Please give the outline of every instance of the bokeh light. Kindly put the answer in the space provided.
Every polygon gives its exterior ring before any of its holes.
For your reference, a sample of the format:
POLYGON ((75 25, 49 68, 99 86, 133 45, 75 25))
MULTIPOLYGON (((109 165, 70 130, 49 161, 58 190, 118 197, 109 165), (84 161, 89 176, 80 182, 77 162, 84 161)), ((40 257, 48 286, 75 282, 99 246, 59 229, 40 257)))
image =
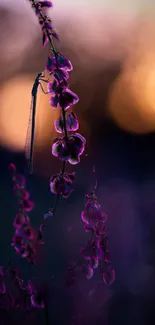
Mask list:
POLYGON ((154 59, 155 47, 153 27, 151 23, 146 24, 144 21, 134 36, 130 44, 130 48, 122 66, 122 73, 120 74, 111 88, 109 94, 109 110, 112 117, 120 127, 128 131, 140 134, 151 132, 155 130, 155 63, 154 59))
MULTIPOLYGON (((23 77, 14 78, 5 83, 0 92, 1 98, 0 125, 0 141, 2 145, 12 150, 19 151, 24 151, 29 117, 31 101, 31 90, 33 85, 34 79, 30 77, 23 77)), ((54 126, 53 122, 57 117, 59 113, 58 110, 52 110, 49 104, 49 96, 42 93, 41 90, 38 90, 37 110, 36 117, 36 134, 35 138, 36 148, 43 147, 47 141, 50 136, 52 139, 52 133, 56 131, 54 131, 54 126)))

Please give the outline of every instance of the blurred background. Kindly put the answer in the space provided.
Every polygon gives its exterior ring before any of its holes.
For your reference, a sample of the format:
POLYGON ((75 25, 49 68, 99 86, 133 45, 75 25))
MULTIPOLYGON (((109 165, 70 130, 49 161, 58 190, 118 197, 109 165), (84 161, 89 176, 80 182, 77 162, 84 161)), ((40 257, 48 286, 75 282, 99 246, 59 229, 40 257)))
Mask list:
MULTIPOLYGON (((27 0, 0 0, 0 154, 0 188, 1 222, 0 245, 0 264, 5 266, 10 258, 22 271, 24 280, 32 279, 50 287, 50 324, 77 325, 135 325, 155 324, 154 306, 155 302, 155 171, 155 9, 155 1, 147 0, 103 0, 55 1, 53 9, 48 12, 61 39, 60 43, 56 42, 56 47, 71 60, 74 68, 70 78, 70 88, 79 95, 80 101, 74 108, 80 123, 80 131, 87 139, 86 155, 81 158, 81 163, 73 168, 77 174, 73 193, 69 199, 60 201, 55 218, 49 220, 45 235, 45 244, 41 252, 39 264, 35 269, 28 266, 26 261, 20 259, 10 247, 13 231, 13 221, 18 208, 17 203, 13 195, 11 178, 8 169, 8 163, 15 162, 20 173, 24 173, 26 169, 24 154, 25 143, 31 100, 31 91, 34 79, 40 71, 44 70, 48 53, 48 46, 42 50, 41 41, 41 31, 36 17, 27 0), (92 170, 96 166, 96 176, 98 180, 98 197, 103 209, 108 215, 107 229, 112 260, 116 273, 116 283, 110 287, 103 286, 97 275, 90 281, 82 281, 77 289, 69 290, 65 285, 65 275, 68 263, 77 259, 79 250, 86 243, 87 237, 80 220, 80 213, 84 206, 84 196, 94 181, 92 170)), ((53 205, 54 199, 49 190, 49 179, 59 167, 58 161, 50 155, 52 142, 56 135, 52 124, 60 113, 49 106, 49 96, 43 94, 39 89, 37 107, 34 165, 34 175, 28 177, 28 188, 35 203, 35 208, 32 214, 32 222, 36 227, 41 221, 44 213, 53 205)), ((43 312, 38 312, 36 324, 43 324, 43 312)), ((0 313, 0 324, 4 324, 0 313)))

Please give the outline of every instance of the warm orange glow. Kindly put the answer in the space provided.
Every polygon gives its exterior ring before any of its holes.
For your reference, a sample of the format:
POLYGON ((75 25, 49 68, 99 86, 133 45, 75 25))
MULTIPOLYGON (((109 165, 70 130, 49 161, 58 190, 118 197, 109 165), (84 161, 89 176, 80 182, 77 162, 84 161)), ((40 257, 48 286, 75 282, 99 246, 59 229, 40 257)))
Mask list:
MULTIPOLYGON (((24 77, 18 77, 8 81, 1 89, 0 94, 0 103, 1 107, 0 114, 0 143, 6 147, 10 148, 11 150, 24 151, 27 130, 31 100, 31 91, 34 80, 32 78, 24 77)), ((44 146, 48 139, 52 142, 52 132, 54 132, 53 122, 57 117, 59 113, 57 110, 51 109, 49 102, 49 95, 42 94, 40 89, 38 93, 37 105, 36 124, 36 132, 35 143, 36 147, 44 146)), ((46 88, 46 84, 44 87, 46 88)))
POLYGON ((133 41, 131 48, 122 69, 123 71, 116 81, 112 88, 110 92, 109 101, 109 111, 113 118, 120 127, 129 131, 141 134, 150 132, 155 131, 155 62, 154 58, 155 48, 155 43, 152 38, 152 34, 151 36, 144 32, 142 38, 141 34, 137 39, 133 41))

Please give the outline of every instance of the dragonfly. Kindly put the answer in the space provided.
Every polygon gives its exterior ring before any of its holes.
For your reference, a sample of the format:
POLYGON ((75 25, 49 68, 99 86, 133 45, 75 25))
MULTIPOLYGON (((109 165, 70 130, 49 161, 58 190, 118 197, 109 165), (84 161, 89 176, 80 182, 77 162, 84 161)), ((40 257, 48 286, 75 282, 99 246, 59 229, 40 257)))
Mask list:
POLYGON ((28 162, 28 170, 31 175, 33 172, 33 159, 34 147, 35 131, 36 113, 37 96, 39 85, 44 93, 46 94, 49 92, 45 92, 42 86, 41 81, 46 82, 46 83, 50 81, 48 80, 43 79, 44 77, 44 73, 42 72, 38 74, 34 82, 31 93, 32 98, 31 101, 30 111, 28 125, 26 138, 25 151, 25 157, 28 162))

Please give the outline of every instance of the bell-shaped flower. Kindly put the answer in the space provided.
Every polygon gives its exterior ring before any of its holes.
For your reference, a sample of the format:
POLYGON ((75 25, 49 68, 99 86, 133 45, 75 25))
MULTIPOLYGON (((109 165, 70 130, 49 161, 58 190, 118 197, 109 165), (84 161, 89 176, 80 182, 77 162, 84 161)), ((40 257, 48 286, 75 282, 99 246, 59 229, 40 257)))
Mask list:
POLYGON ((80 157, 82 154, 85 148, 86 139, 78 133, 77 133, 73 135, 68 137, 67 141, 65 138, 66 137, 60 137, 55 139, 53 144, 52 147, 52 154, 56 157, 62 160, 68 161, 70 164, 74 165, 80 162, 80 157))
POLYGON ((16 216, 14 220, 14 226, 15 228, 19 228, 24 224, 28 224, 29 222, 29 218, 25 213, 24 211, 20 210, 16 216))
POLYGON ((50 183, 50 188, 51 192, 58 195, 62 195, 64 198, 68 198, 70 194, 71 194, 73 190, 72 188, 72 184, 75 178, 76 173, 68 174, 66 173, 62 175, 61 174, 57 175, 55 175, 51 178, 50 183))
POLYGON ((47 61, 46 68, 48 71, 53 73, 57 70, 73 71, 73 67, 69 59, 63 55, 59 52, 54 56, 49 56, 47 61))
POLYGON ((22 205, 23 209, 27 212, 30 212, 34 207, 34 202, 32 200, 26 199, 24 198, 22 201, 22 205))
POLYGON ((94 271, 92 266, 88 265, 89 266, 84 266, 84 269, 83 269, 85 277, 87 280, 91 279, 93 277, 94 271))
POLYGON ((59 103, 60 107, 66 110, 71 106, 76 104, 79 100, 79 98, 75 93, 70 90, 70 89, 67 88, 63 90, 60 95, 59 103))
MULTIPOLYGON (((67 131, 77 131, 79 127, 78 119, 77 119, 76 115, 72 112, 68 114, 66 118, 66 127, 67 131)), ((62 116, 60 116, 54 123, 56 131, 59 133, 63 133, 64 129, 64 122, 62 116)))

